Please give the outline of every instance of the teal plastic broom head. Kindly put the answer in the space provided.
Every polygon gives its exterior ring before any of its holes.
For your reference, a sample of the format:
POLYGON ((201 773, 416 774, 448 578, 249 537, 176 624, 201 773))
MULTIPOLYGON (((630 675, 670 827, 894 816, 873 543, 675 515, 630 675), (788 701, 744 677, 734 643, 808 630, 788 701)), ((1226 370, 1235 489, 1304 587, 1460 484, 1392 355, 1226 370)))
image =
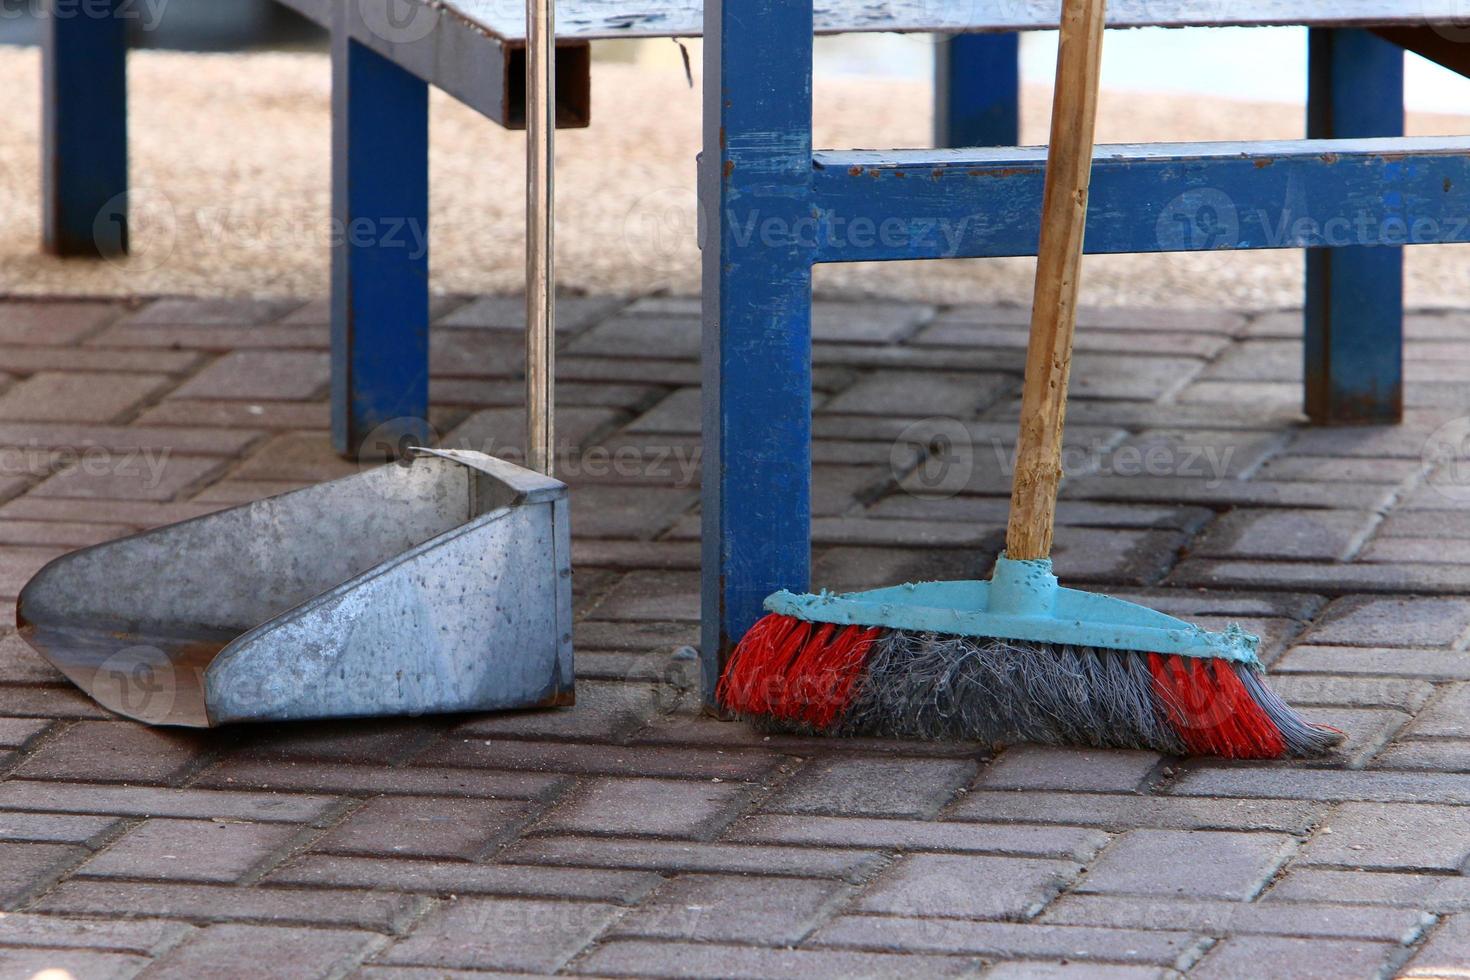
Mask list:
POLYGON ((764 605, 769 612, 814 622, 884 628, 914 633, 932 633, 1223 660, 1258 667, 1258 638, 1233 625, 1223 632, 1212 632, 1149 608, 1101 594, 1060 587, 1049 559, 1013 560, 1003 555, 997 560, 991 581, 958 581, 911 584, 851 594, 796 594, 783 591, 770 596, 764 605))

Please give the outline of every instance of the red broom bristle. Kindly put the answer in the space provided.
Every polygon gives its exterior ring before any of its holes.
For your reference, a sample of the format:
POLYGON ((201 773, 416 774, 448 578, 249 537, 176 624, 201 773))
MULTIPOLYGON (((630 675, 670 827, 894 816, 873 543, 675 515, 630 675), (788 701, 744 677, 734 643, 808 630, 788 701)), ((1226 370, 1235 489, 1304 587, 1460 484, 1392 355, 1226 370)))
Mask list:
POLYGON ((883 631, 856 626, 839 627, 829 624, 813 624, 793 617, 771 614, 759 621, 739 643, 716 690, 717 700, 727 708, 741 714, 767 716, 804 725, 820 731, 830 729, 839 720, 853 698, 869 648, 883 631))
POLYGON ((1278 758, 1285 754, 1285 741, 1275 723, 1251 695, 1229 664, 1184 657, 1149 654, 1149 665, 1157 695, 1174 727, 1192 754, 1220 756, 1226 758, 1278 758))

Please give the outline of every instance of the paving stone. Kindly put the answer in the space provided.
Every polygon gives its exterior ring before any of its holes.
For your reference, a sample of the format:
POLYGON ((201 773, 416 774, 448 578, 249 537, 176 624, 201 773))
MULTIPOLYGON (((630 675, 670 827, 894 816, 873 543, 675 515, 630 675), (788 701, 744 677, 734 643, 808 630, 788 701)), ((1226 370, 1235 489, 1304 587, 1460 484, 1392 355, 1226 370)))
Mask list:
POLYGON ((1139 896, 1067 895, 1055 902, 1040 920, 1048 923, 1130 929, 1172 929, 1219 935, 1271 935, 1361 939, 1406 944, 1414 941, 1432 920, 1419 910, 1305 903, 1274 903, 1179 899, 1139 896))
POLYGON ((1238 478, 1253 472, 1286 441, 1281 434, 1256 430, 1224 430, 1151 428, 1128 438, 1108 451, 1100 462, 1100 470, 1110 475, 1125 477, 1176 477, 1221 480, 1238 478))
POLYGON ((1015 379, 1008 375, 989 373, 970 374, 927 372, 921 374, 890 371, 864 378, 823 405, 820 411, 824 414, 851 414, 897 416, 913 418, 940 416, 962 419, 973 418, 999 398, 1015 388, 1015 379))
POLYGON ((1362 768, 1397 735, 1410 719, 1408 714, 1396 710, 1343 708, 1311 708, 1301 707, 1299 712, 1308 723, 1334 727, 1345 733, 1346 737, 1326 758, 1332 763, 1349 768, 1362 768))
POLYGON ((1325 510, 1273 510, 1235 510, 1219 518, 1199 541, 1191 546, 1191 553, 1203 557, 1263 559, 1300 559, 1330 561, 1346 560, 1356 551, 1376 523, 1376 515, 1368 512, 1325 510))
POLYGON ((32 740, 50 727, 50 722, 40 719, 10 718, 0 717, 0 747, 9 748, 23 748, 32 740))
POLYGON ((1136 792, 1161 760, 1157 753, 1140 751, 1102 751, 1023 745, 1009 748, 981 774, 977 784, 986 789, 1012 789, 1111 792, 1136 792))
POLYGON ((13 779, 0 783, 0 810, 30 810, 40 812, 113 814, 127 816, 160 816, 203 819, 226 818, 244 821, 281 822, 307 822, 323 817, 336 802, 332 797, 298 794, 280 794, 82 784, 63 784, 13 779))
POLYGON ((147 957, 126 954, 77 950, 31 949, 0 949, 0 974, 13 977, 41 978, 48 980, 52 977, 85 977, 91 980, 129 980, 150 963, 147 957))
MULTIPOLYGON (((1214 517, 1213 512, 1204 508, 1098 503, 1068 501, 1059 503, 1056 518, 1059 526, 1080 526, 1195 530, 1214 517)), ((964 497, 933 499, 898 493, 878 501, 866 511, 866 516, 887 519, 909 519, 1004 525, 1008 511, 1009 499, 964 497)))
POLYGON ((237 882, 252 869, 290 841, 296 830, 290 825, 221 820, 200 821, 156 818, 145 820, 76 872, 82 877, 114 877, 226 883, 237 882))
POLYGON ((784 785, 780 793, 768 803, 766 808, 775 812, 862 816, 932 817, 974 776, 974 763, 958 760, 898 760, 859 758, 811 762, 784 785))
POLYGON ((197 734, 148 727, 126 722, 81 721, 51 739, 22 765, 13 775, 21 778, 83 781, 88 782, 167 783, 187 773, 202 761, 210 743, 197 734))
MULTIPOLYGON (((1229 346, 1229 339, 1218 335, 1182 332, 1109 330, 1105 332, 1079 332, 1074 346, 1077 351, 1110 353, 1147 351, 1154 354, 1212 358, 1229 346)), ((1026 349, 1030 329, 1023 326, 940 322, 923 329, 910 343, 921 346, 952 346, 1026 349)))
POLYGON ((1360 458, 1338 458, 1327 456, 1310 456, 1295 454, 1284 454, 1267 459, 1253 475, 1269 481, 1317 481, 1324 482, 1400 484, 1416 475, 1423 466, 1419 461, 1410 459, 1360 458))
POLYGON ((1392 564, 1330 564, 1305 562, 1213 561, 1200 559, 1182 561, 1170 574, 1168 583, 1181 586, 1204 588, 1275 588, 1295 590, 1318 590, 1332 593, 1355 592, 1406 592, 1459 594, 1470 590, 1470 566, 1453 564, 1396 563, 1392 564))
MULTIPOLYGON (((441 446, 483 452, 513 461, 523 458, 526 426, 523 407, 493 408, 475 412, 445 435, 441 446)), ((597 443, 597 435, 624 420, 624 414, 616 409, 594 407, 559 409, 557 413, 557 453, 561 456, 597 443)))
POLYGON ((971 954, 997 958, 1055 957, 1086 961, 1097 960, 1126 963, 1151 963, 1184 969, 1197 960, 1209 941, 1192 933, 1164 930, 1138 931, 933 918, 845 915, 817 931, 807 945, 918 952, 971 954))
POLYGON ((1355 556, 1355 560, 1361 562, 1380 562, 1393 564, 1430 562, 1460 564, 1470 560, 1467 556, 1456 550, 1446 549, 1444 538, 1416 538, 1390 537, 1372 540, 1355 556))
MULTIPOLYGON (((65 684, 64 676, 30 647, 28 643, 14 633, 0 638, 0 682, 19 684, 65 684)), ((44 720, 4 719, 0 721, 0 746, 19 747, 47 726, 44 720)))
POLYGON ((166 375, 87 372, 46 371, 35 374, 0 394, 0 419, 10 421, 75 422, 108 422, 118 420, 150 398, 160 393, 170 380, 166 375))
POLYGON ((1231 796, 1303 800, 1470 804, 1470 776, 1450 773, 1434 774, 1424 773, 1257 767, 1241 767, 1215 769, 1200 768, 1184 771, 1171 790, 1177 794, 1193 796, 1231 796))
POLYGON ((87 852, 84 848, 56 843, 0 843, 0 909, 10 910, 26 896, 47 886, 77 863, 87 852))
POLYGON ((1440 687, 1432 703, 1417 717, 1412 729, 1413 737, 1430 737, 1457 738, 1470 737, 1470 684, 1448 684, 1440 687))
POLYGON ((0 545, 41 546, 53 546, 71 549, 91 546, 126 536, 133 530, 122 525, 6 520, 0 519, 0 545))
POLYGON ((593 614, 596 618, 622 620, 672 620, 697 621, 699 617, 699 580, 697 574, 656 572, 636 572, 625 576, 598 605, 593 614))
POLYGON ((622 737, 642 727, 669 707, 661 702, 654 688, 648 684, 587 682, 578 680, 576 708, 556 709, 488 715, 459 725, 450 733, 450 737, 480 736, 493 737, 568 738, 604 740, 622 737))
POLYGON ((161 324, 204 326, 214 325, 233 326, 245 326, 262 324, 284 316, 302 305, 301 300, 279 299, 261 299, 168 298, 156 300, 124 321, 130 325, 161 324))
POLYGON ((536 829, 555 833, 621 836, 646 836, 708 839, 716 835, 735 819, 749 798, 749 789, 739 784, 645 779, 604 779, 590 780, 570 801, 562 805, 536 829))
POLYGON ((223 356, 177 390, 175 396, 181 398, 205 398, 215 400, 300 400, 315 397, 329 381, 329 355, 311 351, 234 351, 223 356))
POLYGON ((1461 914, 1450 917, 1439 926, 1398 975, 1407 978, 1435 978, 1452 977, 1463 970, 1463 965, 1470 960, 1470 916, 1461 914))
POLYGON ((523 802, 395 796, 371 799, 311 846, 313 851, 330 854, 452 858, 474 861, 512 834, 534 813, 533 805, 523 802))
POLYGON ((1273 665, 1273 670, 1279 672, 1335 673, 1342 675, 1375 675, 1442 680, 1457 680, 1470 679, 1470 652, 1446 650, 1303 645, 1294 647, 1285 657, 1273 665))
POLYGON ((77 689, 70 686, 13 686, 5 689, 5 710, 11 715, 22 717, 34 717, 52 720, 83 718, 99 719, 112 717, 108 712, 77 689))
POLYGON ((1377 510, 1388 503, 1393 493, 1392 486, 1364 484, 1325 484, 1303 481, 1228 480, 1165 476, 1083 476, 1063 483, 1061 495, 1066 500, 1123 501, 1146 503, 1194 504, 1218 507, 1336 508, 1366 510, 1377 510))
POLYGON ((623 775, 701 779, 757 779, 774 767, 777 758, 761 752, 726 752, 698 749, 654 749, 638 746, 604 746, 506 740, 490 742, 477 739, 447 743, 425 755, 423 761, 433 764, 518 770, 523 769, 595 775, 623 775))
POLYGON ((228 352, 253 349, 286 350, 329 350, 331 332, 323 325, 295 324, 279 324, 244 326, 134 325, 124 323, 110 327, 86 342, 91 353, 117 352, 124 355, 157 352, 181 352, 196 355, 207 352, 228 352))
POLYGON ((217 885, 70 879, 51 890, 31 905, 29 910, 66 915, 116 915, 121 909, 136 917, 244 923, 354 926, 377 931, 397 931, 421 914, 428 903, 425 898, 379 891, 315 888, 311 889, 275 888, 258 885, 247 888, 217 885))
POLYGON ((115 303, 8 299, 0 303, 0 340, 7 344, 45 344, 59 346, 70 345, 92 333, 122 313, 125 308, 115 303))
POLYGON ((748 946, 637 940, 620 940, 602 943, 577 965, 576 972, 597 975, 705 978, 709 980, 761 980, 823 976, 849 976, 871 978, 895 978, 919 975, 936 977, 973 975, 980 965, 976 960, 953 957, 800 949, 774 949, 748 946))
POLYGON ((971 792, 948 811, 947 818, 958 821, 1001 822, 1018 821, 1083 826, 1122 831, 1140 827, 1167 830, 1255 830, 1305 833, 1325 811, 1324 807, 1307 803, 1254 799, 1226 799, 1204 800, 1173 797, 1027 791, 971 792))
POLYGON ((148 501, 165 501, 172 500, 224 470, 224 462, 216 458, 191 456, 169 456, 140 462, 126 459, 100 461, 95 466, 84 459, 78 465, 61 470, 31 490, 32 495, 43 497, 148 501))
POLYGON ((1441 772, 1470 772, 1470 742, 1457 739, 1436 739, 1432 740, 1404 742, 1390 745, 1374 757, 1372 767, 1376 769, 1399 770, 1421 770, 1441 772))
POLYGON ((1190 976, 1210 980, 1252 980, 1261 976, 1262 967, 1266 966, 1277 975, 1299 977, 1303 980, 1330 980, 1350 976, 1375 976, 1381 973, 1395 949, 1393 944, 1346 940, 1327 940, 1258 936, 1234 936, 1226 939, 1190 972, 1190 976))
POLYGON ((794 875, 854 880, 875 867, 880 855, 874 850, 743 845, 716 843, 683 843, 673 848, 658 842, 580 837, 530 838, 509 846, 499 854, 499 860, 509 863, 580 867, 716 873, 794 875))
POLYGON ((1458 871, 1470 855, 1470 810, 1464 807, 1423 805, 1411 806, 1374 803, 1344 803, 1330 816, 1299 857, 1298 863, 1304 865, 1332 865, 1389 870, 1410 870, 1427 869, 1458 871))
POLYGON ((382 938, 368 932, 221 924, 201 930, 152 965, 149 976, 187 980, 230 977, 239 974, 241 952, 249 950, 251 970, 267 971, 276 975, 327 976, 340 974, 356 965, 366 956, 385 942, 382 938))
POLYGON ((1270 833, 1236 833, 1209 831, 1178 831, 1139 829, 1125 832, 1093 863, 1075 891, 1084 893, 1165 894, 1172 896, 1248 900, 1259 892, 1292 853, 1296 842, 1288 836, 1270 833))
POLYGON ((1297 706, 1383 707, 1411 713, 1418 711, 1434 692, 1435 686, 1427 682, 1408 679, 1348 676, 1342 677, 1296 674, 1281 674, 1270 677, 1271 687, 1289 704, 1297 706))
MULTIPOLYGON (((524 295, 484 296, 459 306, 433 323, 438 327, 501 330, 525 333, 526 303, 524 295)), ((624 305, 624 301, 615 298, 559 295, 557 299, 556 326, 559 333, 575 333, 611 315, 624 305)))
POLYGON ((1340 644, 1360 646, 1400 646, 1433 647, 1460 646, 1470 633, 1470 599, 1387 598, 1350 596, 1335 601, 1324 613, 1309 635, 1310 642, 1321 644, 1340 644))
POLYGON ((1441 542, 1470 538, 1470 512, 1415 510, 1410 511, 1396 510, 1385 517, 1375 534, 1375 543, 1380 543, 1387 538, 1435 539, 1441 542))
POLYGON ((281 763, 272 761, 228 760, 190 781, 192 787, 222 789, 272 789, 280 791, 308 791, 316 793, 340 793, 364 796, 382 794, 395 795, 543 800, 551 797, 567 784, 568 780, 553 774, 422 767, 393 768, 311 763, 281 763))
POLYGON ((604 904, 492 898, 473 898, 449 902, 435 909, 413 932, 378 957, 381 963, 491 969, 545 973, 557 971, 590 942, 618 915, 618 908, 604 904))
POLYGON ((327 429, 330 424, 330 411, 327 405, 315 402, 271 401, 221 401, 181 398, 168 400, 143 412, 139 417, 139 423, 149 425, 166 425, 189 424, 230 428, 301 429, 327 429))
POLYGON ((575 491, 580 506, 575 532, 579 537, 598 538, 653 538, 671 526, 699 500, 698 488, 659 487, 643 485, 631 486, 580 484, 575 491))
POLYGON ((667 882, 634 911, 619 920, 609 934, 616 937, 644 937, 707 942, 739 942, 778 946, 794 946, 850 894, 847 888, 836 882, 797 878, 753 877, 725 875, 679 875, 667 882))
POLYGON ((42 813, 0 812, 0 841, 54 843, 73 843, 94 846, 122 824, 119 819, 103 816, 62 815, 42 813))
POLYGON ((251 726, 247 733, 250 740, 236 757, 280 761, 314 761, 385 765, 401 763, 415 756, 442 732, 443 722, 437 719, 372 719, 290 724, 267 724, 251 726))
POLYGON ((698 316, 649 316, 635 317, 624 315, 605 320, 577 338, 565 349, 569 355, 614 358, 652 358, 697 359, 700 351, 701 325, 698 316))
POLYGON ((812 335, 814 340, 821 342, 834 342, 892 344, 905 340, 935 315, 934 307, 910 302, 902 303, 866 302, 861 303, 820 301, 812 303, 812 335))
POLYGON ((181 502, 165 503, 121 500, 85 501, 26 496, 0 506, 0 517, 7 519, 30 519, 40 521, 75 521, 81 523, 126 525, 137 530, 188 520, 217 510, 218 506, 181 502))
POLYGON ((266 879, 268 883, 316 888, 330 886, 437 895, 491 895, 594 900, 633 905, 665 879, 646 871, 494 865, 404 859, 384 860, 380 858, 327 856, 307 854, 272 872, 266 879))
POLYGON ((997 964, 985 974, 987 980, 1066 980, 1070 978, 1087 978, 1091 980, 1163 980, 1170 975, 1165 969, 1155 967, 1089 963, 1079 963, 1064 959, 1048 961, 1029 959, 1025 960, 1011 960, 997 964))
POLYGON ((151 955, 173 946, 189 932, 189 927, 180 923, 143 919, 116 920, 71 918, 25 913, 7 913, 0 921, 0 946, 21 946, 52 949, 90 949, 151 955))
POLYGON ((856 906, 863 911, 902 916, 937 916, 982 919, 1028 919, 1036 914, 1076 877, 1082 867, 1074 862, 1011 857, 928 854, 904 855, 864 892, 856 906))
POLYGON ((1091 859, 1109 840, 1108 834, 1087 828, 1015 824, 989 826, 896 819, 827 817, 810 815, 759 814, 738 822, 724 838, 730 841, 799 845, 882 848, 904 851, 972 852, 1060 858, 1083 862, 1091 859))

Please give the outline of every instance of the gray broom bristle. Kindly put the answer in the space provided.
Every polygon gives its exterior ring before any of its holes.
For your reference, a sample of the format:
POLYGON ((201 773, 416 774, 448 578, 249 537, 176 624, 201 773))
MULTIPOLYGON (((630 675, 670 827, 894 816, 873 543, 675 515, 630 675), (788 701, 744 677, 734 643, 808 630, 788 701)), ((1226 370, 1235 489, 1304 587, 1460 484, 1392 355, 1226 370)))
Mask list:
MULTIPOLYGON (((1092 648, 888 631, 869 651, 860 685, 840 724, 838 734, 969 740, 1152 749, 1175 756, 1190 752, 1161 700, 1145 654, 1092 648)), ((1280 731, 1286 754, 1299 757, 1319 756, 1342 739, 1341 732, 1310 724, 1271 691, 1255 667, 1218 661, 1213 669, 1233 669, 1245 689, 1280 731)))

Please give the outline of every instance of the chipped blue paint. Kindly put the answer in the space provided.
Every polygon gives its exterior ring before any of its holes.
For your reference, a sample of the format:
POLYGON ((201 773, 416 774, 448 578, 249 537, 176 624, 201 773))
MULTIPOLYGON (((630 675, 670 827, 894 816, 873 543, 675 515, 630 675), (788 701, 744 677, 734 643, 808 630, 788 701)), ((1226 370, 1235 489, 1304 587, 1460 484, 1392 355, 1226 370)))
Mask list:
POLYGON ((1142 606, 1104 595, 1059 587, 1050 560, 1012 560, 999 557, 991 581, 929 582, 843 595, 828 593, 798 595, 783 590, 767 598, 767 611, 815 622, 1047 644, 1069 645, 1225 660, 1258 666, 1258 638, 1233 625, 1219 634, 1142 606))
MULTIPOLYGON (((1305 408, 1310 419, 1322 423, 1390 423, 1402 418, 1403 280, 1402 248, 1370 241, 1339 248, 1313 248, 1306 254, 1305 333, 1305 408)), ((1344 140, 1401 136, 1404 130, 1403 93, 1403 50, 1365 31, 1316 29, 1309 32, 1308 137, 1344 140)), ((1387 160, 1379 169, 1378 201, 1372 207, 1360 205, 1384 229, 1395 218, 1412 231, 1418 221, 1466 224, 1465 175, 1451 167, 1439 176, 1439 188, 1418 183, 1428 176, 1424 159, 1387 160), (1435 197, 1445 213, 1436 214, 1435 197)), ((1321 197, 1321 190, 1312 186, 1313 197, 1321 197)), ((1372 196, 1370 187, 1358 197, 1372 196)))
POLYGON ((763 599, 776 588, 806 588, 810 564, 811 310, 812 248, 790 232, 809 221, 812 180, 811 102, 813 11, 811 0, 712 0, 705 4, 704 138, 699 182, 705 229, 703 307, 704 476, 703 481, 703 672, 705 697, 709 703, 729 652, 759 615, 763 599))
POLYGON ((338 30, 333 38, 333 216, 338 233, 332 244, 332 383, 333 443, 338 452, 354 456, 368 437, 395 447, 403 438, 421 442, 427 434, 429 293, 428 251, 428 87, 425 82, 338 30))

